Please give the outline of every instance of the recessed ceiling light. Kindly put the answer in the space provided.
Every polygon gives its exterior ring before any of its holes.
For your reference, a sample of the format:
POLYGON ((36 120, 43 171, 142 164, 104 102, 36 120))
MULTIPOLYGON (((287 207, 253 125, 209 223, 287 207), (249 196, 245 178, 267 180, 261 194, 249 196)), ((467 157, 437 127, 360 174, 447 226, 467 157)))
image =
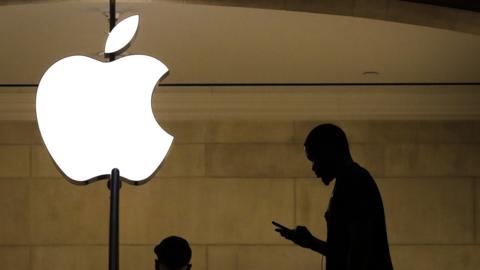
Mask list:
POLYGON ((380 73, 376 71, 366 71, 361 74, 363 75, 379 75, 380 73))

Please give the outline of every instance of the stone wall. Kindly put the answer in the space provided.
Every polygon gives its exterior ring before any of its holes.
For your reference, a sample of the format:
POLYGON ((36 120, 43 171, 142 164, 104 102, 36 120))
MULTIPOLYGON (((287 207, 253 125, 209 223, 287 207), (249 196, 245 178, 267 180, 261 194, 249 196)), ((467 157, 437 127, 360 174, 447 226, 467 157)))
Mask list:
MULTIPOLYGON (((274 220, 289 226, 305 224, 319 237, 325 238, 325 223, 323 217, 331 189, 316 181, 303 152, 303 140, 306 134, 317 122, 275 121, 256 122, 252 121, 169 121, 163 127, 175 137, 175 142, 163 166, 154 179, 144 185, 134 186, 123 184, 121 191, 121 221, 120 225, 121 269, 153 269, 154 261, 153 246, 165 237, 174 234, 187 238, 193 246, 193 266, 195 270, 246 269, 320 269, 321 256, 290 244, 275 233, 270 222, 274 220)), ((416 270, 477 269, 480 264, 480 121, 333 121, 344 128, 349 137, 354 159, 369 170, 376 179, 383 196, 394 268, 398 270, 416 270)), ((78 187, 62 179, 43 146, 35 122, 0 122, 0 264, 4 270, 107 269, 109 192, 104 181, 78 187)))

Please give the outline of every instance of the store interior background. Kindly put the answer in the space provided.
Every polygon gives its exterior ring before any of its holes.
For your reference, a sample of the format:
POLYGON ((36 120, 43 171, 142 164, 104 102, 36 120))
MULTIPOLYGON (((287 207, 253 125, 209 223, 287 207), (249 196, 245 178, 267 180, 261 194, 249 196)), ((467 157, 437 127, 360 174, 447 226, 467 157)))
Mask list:
MULTIPOLYGON (((167 235, 179 235, 189 240, 193 248, 193 270, 321 269, 321 256, 287 242, 273 231, 272 219, 288 226, 307 225, 318 237, 325 238, 324 215, 332 187, 315 180, 311 166, 304 156, 303 141, 309 130, 319 123, 334 122, 344 129, 349 137, 354 159, 369 170, 375 178, 383 197, 392 258, 396 270, 425 270, 478 269, 480 264, 480 13, 476 11, 402 1, 384 0, 316 1, 204 1, 118 0, 120 19, 140 13, 140 27, 136 39, 127 53, 152 55, 170 67, 170 74, 155 91, 152 102, 155 115, 161 126, 176 138, 171 150, 158 174, 145 185, 133 186, 124 183, 121 189, 120 216, 121 269, 154 269, 153 247, 167 235), (374 83, 435 83, 431 85, 378 85, 374 83), (322 83, 365 83, 369 85, 318 85, 322 83), (460 84, 438 85, 443 82, 460 84)), ((1 270, 107 269, 109 192, 104 181, 80 187, 67 182, 56 169, 42 142, 35 119, 35 88, 45 70, 56 61, 67 56, 81 54, 103 61, 102 51, 106 37, 108 0, 50 1, 7 0, 0 3, 0 264, 1 270)))

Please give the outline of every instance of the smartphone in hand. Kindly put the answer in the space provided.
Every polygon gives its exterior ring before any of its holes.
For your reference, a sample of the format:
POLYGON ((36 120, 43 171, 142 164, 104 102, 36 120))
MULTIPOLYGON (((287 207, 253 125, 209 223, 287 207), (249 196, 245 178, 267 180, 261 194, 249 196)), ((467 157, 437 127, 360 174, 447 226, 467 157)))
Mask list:
POLYGON ((291 231, 293 230, 277 222, 273 221, 272 220, 272 224, 278 228, 276 230, 280 229, 282 230, 291 231))

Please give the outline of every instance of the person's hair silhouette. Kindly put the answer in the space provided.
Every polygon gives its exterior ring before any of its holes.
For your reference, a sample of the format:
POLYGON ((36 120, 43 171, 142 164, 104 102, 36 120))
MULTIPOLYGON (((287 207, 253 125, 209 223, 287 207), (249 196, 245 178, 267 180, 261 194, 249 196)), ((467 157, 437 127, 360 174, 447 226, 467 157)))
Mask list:
POLYGON ((348 141, 346 136, 342 129, 335 125, 331 124, 322 124, 311 130, 306 139, 304 144, 307 157, 312 163, 312 169, 319 178, 327 185, 335 178, 344 165, 352 163, 352 158, 350 153, 348 141))
POLYGON ((190 259, 191 261, 192 252, 188 242, 184 239, 180 237, 176 236, 170 236, 161 241, 154 249, 157 258, 155 262, 155 270, 187 270, 191 269, 190 259))
POLYGON ((341 128, 332 124, 323 124, 314 128, 308 135, 304 144, 307 158, 312 162, 312 169, 326 186, 336 178, 335 184, 325 216, 327 227, 327 242, 313 236, 305 226, 298 226, 294 229, 290 229, 276 222, 272 223, 277 227, 275 231, 279 232, 282 236, 300 246, 311 249, 326 256, 326 270, 393 270, 390 257, 385 222, 383 203, 378 189, 375 182, 368 171, 354 162, 350 153, 347 137, 341 128))

